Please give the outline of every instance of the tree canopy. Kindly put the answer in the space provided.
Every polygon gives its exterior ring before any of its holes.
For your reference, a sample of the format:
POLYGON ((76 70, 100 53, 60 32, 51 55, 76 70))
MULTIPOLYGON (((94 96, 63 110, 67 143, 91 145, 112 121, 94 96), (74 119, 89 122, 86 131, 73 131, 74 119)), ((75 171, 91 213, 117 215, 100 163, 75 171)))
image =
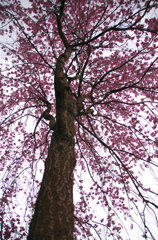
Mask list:
MULTIPOLYGON (((0 103, 0 128, 1 182, 0 186, 1 200, 1 227, 0 231, 1 239, 25 239, 28 233, 28 227, 32 217, 33 209, 41 183, 44 170, 45 161, 51 150, 51 139, 59 135, 65 140, 74 139, 74 145, 76 165, 71 162, 69 167, 62 162, 63 169, 69 168, 74 169, 74 223, 74 239, 138 239, 156 239, 158 222, 157 218, 158 198, 157 184, 158 132, 157 124, 158 90, 158 70, 157 66, 158 58, 157 52, 158 30, 157 10, 158 5, 156 0, 74 0, 9 0, 3 0, 0 4, 0 16, 1 24, 0 28, 1 60, 0 85, 1 96, 0 103)), ((58 152, 63 152, 61 147, 58 152)))

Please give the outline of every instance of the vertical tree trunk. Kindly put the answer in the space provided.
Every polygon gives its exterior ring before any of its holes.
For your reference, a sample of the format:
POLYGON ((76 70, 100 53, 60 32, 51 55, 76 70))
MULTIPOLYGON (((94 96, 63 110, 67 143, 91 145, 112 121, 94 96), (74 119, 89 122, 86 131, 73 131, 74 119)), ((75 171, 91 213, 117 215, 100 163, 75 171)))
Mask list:
POLYGON ((74 122, 76 114, 76 103, 72 96, 66 77, 63 71, 65 62, 70 56, 73 50, 68 46, 65 51, 64 54, 60 55, 57 61, 54 82, 56 98, 56 125, 50 146, 48 156, 46 160, 45 169, 43 179, 35 207, 35 211, 30 226, 28 240, 72 240, 74 227, 73 218, 73 170, 75 166, 74 141, 74 135, 75 131, 74 126, 74 122))
POLYGON ((48 156, 46 160, 45 171, 41 187, 39 193, 37 201, 35 207, 35 212, 32 220, 30 226, 30 230, 28 240, 73 240, 73 230, 74 226, 73 219, 73 169, 75 165, 74 144, 72 140, 68 138, 63 139, 55 135, 54 134, 51 144, 48 156))

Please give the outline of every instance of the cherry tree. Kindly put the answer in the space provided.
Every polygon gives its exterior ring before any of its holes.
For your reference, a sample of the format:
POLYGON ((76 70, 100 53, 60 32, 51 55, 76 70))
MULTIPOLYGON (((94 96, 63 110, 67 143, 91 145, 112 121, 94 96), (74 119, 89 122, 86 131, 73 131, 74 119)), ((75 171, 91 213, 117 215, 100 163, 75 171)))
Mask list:
POLYGON ((0 79, 1 103, 0 108, 1 118, 0 125, 1 181, 0 189, 1 197, 1 227, 0 231, 1 239, 55 240, 88 239, 134 239, 132 232, 139 231, 139 239, 155 239, 158 224, 157 215, 157 197, 158 193, 156 180, 158 151, 157 122, 158 91, 157 70, 157 44, 158 24, 156 10, 158 6, 156 0, 106 0, 30 0, 26 1, 14 0, 2 0, 0 6, 1 27, 0 32, 1 52, 1 66, 0 79))

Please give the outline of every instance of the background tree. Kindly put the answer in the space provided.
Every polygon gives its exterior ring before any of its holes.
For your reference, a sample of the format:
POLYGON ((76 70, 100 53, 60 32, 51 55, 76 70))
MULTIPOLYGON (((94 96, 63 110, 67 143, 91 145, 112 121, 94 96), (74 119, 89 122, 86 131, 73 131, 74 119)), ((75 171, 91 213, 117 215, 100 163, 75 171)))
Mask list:
POLYGON ((0 135, 2 181, 1 186, 1 239, 25 239, 27 234, 29 239, 49 239, 53 240, 62 239, 135 239, 130 234, 130 227, 134 233, 139 226, 139 238, 156 239, 157 223, 157 191, 156 187, 157 161, 158 152, 157 123, 158 90, 157 73, 157 42, 158 24, 156 12, 157 6, 157 1, 117 0, 108 1, 102 0, 48 0, 12 1, 3 0, 1 4, 1 55, 2 63, 0 83, 1 89, 1 101, 0 110, 1 114, 0 135), (152 180, 150 172, 155 178, 155 182, 150 187, 148 183, 152 180), (75 194, 73 199, 73 180, 75 194), (31 219, 30 228, 27 227, 31 219), (35 211, 32 210, 35 202, 35 211))

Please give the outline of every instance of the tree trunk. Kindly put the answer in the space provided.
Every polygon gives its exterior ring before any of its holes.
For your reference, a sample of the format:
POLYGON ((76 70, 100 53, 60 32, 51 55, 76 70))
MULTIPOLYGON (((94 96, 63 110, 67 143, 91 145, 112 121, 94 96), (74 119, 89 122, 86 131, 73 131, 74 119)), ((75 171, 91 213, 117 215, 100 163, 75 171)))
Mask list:
POLYGON ((63 139, 55 135, 52 140, 48 157, 46 160, 45 171, 38 197, 35 207, 35 212, 32 220, 30 226, 30 230, 28 240, 73 240, 73 231, 74 227, 73 218, 73 169, 75 165, 74 144, 71 140, 67 138, 63 139))
POLYGON ((72 240, 74 227, 73 216, 73 170, 75 166, 74 139, 75 130, 74 127, 74 122, 76 114, 76 103, 72 96, 66 77, 63 71, 65 62, 70 56, 73 51, 71 47, 67 47, 64 54, 60 55, 57 61, 54 82, 56 98, 56 126, 52 138, 45 166, 45 170, 41 186, 35 206, 35 211, 30 226, 28 240, 72 240))

